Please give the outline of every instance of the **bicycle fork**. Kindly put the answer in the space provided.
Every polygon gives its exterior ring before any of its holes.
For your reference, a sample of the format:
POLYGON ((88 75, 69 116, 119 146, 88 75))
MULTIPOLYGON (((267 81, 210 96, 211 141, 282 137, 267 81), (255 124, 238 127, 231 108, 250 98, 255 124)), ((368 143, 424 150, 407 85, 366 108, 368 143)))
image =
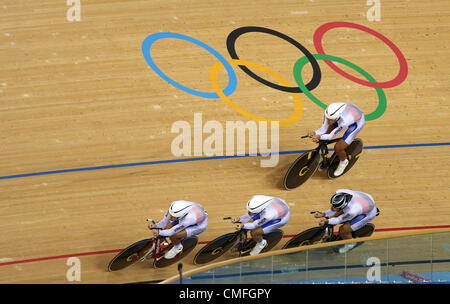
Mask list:
POLYGON ((320 241, 322 243, 327 242, 333 234, 333 230, 332 226, 329 226, 325 228, 325 231, 320 241))
POLYGON ((319 163, 319 168, 320 170, 324 170, 324 169, 328 168, 329 164, 329 159, 327 156, 329 151, 327 146, 323 146, 325 147, 321 147, 319 151, 320 158, 319 163))

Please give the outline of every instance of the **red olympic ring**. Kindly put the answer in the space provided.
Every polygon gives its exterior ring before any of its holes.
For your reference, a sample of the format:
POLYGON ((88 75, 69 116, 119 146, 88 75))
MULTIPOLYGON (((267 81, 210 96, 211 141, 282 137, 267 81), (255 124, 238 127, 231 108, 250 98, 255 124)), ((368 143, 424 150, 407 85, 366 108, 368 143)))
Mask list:
POLYGON ((360 79, 349 74, 338 68, 333 62, 326 60, 323 61, 336 72, 344 77, 364 86, 375 88, 390 88, 398 85, 406 79, 408 72, 408 66, 405 58, 396 45, 383 35, 369 28, 358 24, 346 22, 332 22, 321 25, 315 32, 313 40, 317 51, 320 54, 325 54, 322 44, 322 39, 324 34, 331 29, 339 27, 352 28, 361 30, 370 34, 378 38, 391 48, 397 57, 400 66, 400 70, 397 76, 392 80, 385 82, 372 82, 360 79))

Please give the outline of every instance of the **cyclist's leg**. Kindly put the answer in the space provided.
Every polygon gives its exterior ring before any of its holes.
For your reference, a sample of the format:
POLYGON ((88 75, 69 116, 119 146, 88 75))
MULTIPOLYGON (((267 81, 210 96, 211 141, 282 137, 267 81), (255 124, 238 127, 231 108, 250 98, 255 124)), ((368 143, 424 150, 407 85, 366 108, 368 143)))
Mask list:
POLYGON ((288 212, 283 218, 268 222, 260 227, 257 227, 261 229, 259 230, 258 231, 258 235, 254 235, 258 237, 259 238, 254 238, 254 239, 257 243, 250 253, 250 255, 255 255, 259 253, 264 249, 267 244, 267 240, 263 239, 263 235, 267 234, 285 225, 288 221, 290 217, 290 212, 288 212))
POLYGON ((349 126, 342 139, 347 145, 347 146, 350 145, 363 128, 365 124, 365 119, 363 115, 360 120, 357 122, 349 126))
MULTIPOLYGON (((375 216, 376 216, 377 212, 375 207, 369 214, 362 214, 356 217, 350 221, 344 224, 342 229, 342 236, 341 233, 341 228, 340 230, 340 234, 343 239, 352 239, 352 232, 359 230, 372 220, 375 216)), ((344 247, 340 248, 338 252, 343 253, 347 252, 355 247, 356 247, 357 243, 349 243, 344 245, 344 247)))
POLYGON ((334 147, 336 154, 341 162, 346 160, 347 158, 347 154, 345 149, 350 145, 343 139, 340 139, 335 145, 334 147))
POLYGON ((178 254, 183 250, 182 240, 188 237, 194 236, 200 234, 206 230, 208 223, 208 221, 207 216, 201 223, 187 227, 183 230, 179 232, 178 232, 172 236, 170 238, 173 244, 173 247, 165 254, 165 258, 168 259, 175 257, 178 254))
POLYGON ((290 216, 290 211, 288 211, 282 218, 277 220, 271 221, 266 224, 265 224, 262 226, 263 230, 263 234, 267 234, 286 225, 289 220, 290 216))
POLYGON ((176 245, 180 244, 183 239, 187 237, 187 229, 183 230, 182 230, 169 237, 169 238, 174 245, 176 245))
MULTIPOLYGON (((345 222, 339 229, 339 236, 344 240, 353 239, 352 233, 351 222, 345 222)), ((345 253, 349 251, 355 247, 357 243, 347 243, 339 249, 339 253, 345 253)), ((354 219, 356 219, 362 216, 359 216, 354 219)))
POLYGON ((346 148, 350 145, 362 129, 365 123, 364 116, 358 122, 353 124, 349 126, 342 139, 337 142, 334 147, 337 155, 340 161, 339 164, 334 173, 335 176, 339 176, 343 173, 349 162, 347 158, 346 148))
POLYGON ((186 237, 189 237, 198 235, 204 232, 206 229, 208 225, 208 218, 206 217, 201 223, 191 226, 187 227, 185 231, 186 231, 186 237))
POLYGON ((351 231, 353 232, 358 230, 365 226, 367 224, 374 219, 377 213, 377 212, 376 208, 373 208, 369 213, 364 215, 360 215, 355 218, 348 223, 350 223, 351 231))
POLYGON ((262 227, 258 227, 256 228, 251 230, 250 232, 252 239, 256 241, 258 243, 262 241, 263 240, 263 236, 264 232, 262 227))
POLYGON ((252 239, 256 242, 256 244, 250 252, 250 255, 255 255, 260 253, 265 247, 267 245, 267 241, 263 238, 264 231, 262 227, 263 226, 259 227, 258 227, 250 231, 252 239))
POLYGON ((351 222, 347 222, 340 226, 339 231, 339 235, 343 240, 352 239, 352 229, 350 223, 351 222))

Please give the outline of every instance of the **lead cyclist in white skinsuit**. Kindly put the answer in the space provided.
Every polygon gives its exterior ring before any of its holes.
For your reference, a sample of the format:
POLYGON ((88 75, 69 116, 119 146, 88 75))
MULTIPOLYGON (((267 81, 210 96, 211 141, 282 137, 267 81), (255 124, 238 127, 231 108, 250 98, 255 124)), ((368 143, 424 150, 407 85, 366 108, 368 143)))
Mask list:
MULTIPOLYGON (((367 193, 345 189, 340 189, 330 198, 331 208, 324 212, 315 212, 315 218, 321 218, 319 225, 322 226, 326 224, 334 225, 343 224, 339 229, 339 234, 342 239, 352 239, 352 232, 359 230, 376 217, 379 211, 372 196, 367 193)), ((356 243, 348 243, 338 250, 340 253, 344 253, 352 249, 356 246, 356 243)))
POLYGON ((347 103, 331 103, 325 111, 324 118, 322 127, 315 131, 309 131, 307 135, 316 142, 320 140, 330 140, 341 132, 346 129, 346 131, 342 139, 337 142, 334 148, 340 161, 338 166, 334 173, 335 176, 340 176, 344 171, 349 162, 347 156, 345 149, 349 146, 356 137, 356 136, 362 129, 365 123, 364 113, 355 105, 347 103))
MULTIPOLYGON (((168 211, 163 219, 157 223, 150 223, 148 228, 152 230, 155 236, 162 236, 169 237, 174 246, 163 256, 167 259, 173 258, 182 251, 183 247, 181 241, 187 237, 198 235, 206 230, 208 223, 208 215, 200 204, 183 200, 179 200, 171 203, 168 211), (159 228, 164 230, 158 230, 153 228, 159 228)), ((153 252, 151 249, 149 253, 153 252)))
POLYGON ((264 249, 267 244, 267 240, 263 239, 263 235, 271 232, 285 225, 288 221, 290 217, 290 209, 286 202, 280 198, 261 195, 254 195, 247 203, 247 207, 248 213, 239 218, 235 218, 231 221, 237 224, 235 229, 239 229, 243 228, 250 231, 252 237, 257 243, 250 253, 250 255, 257 255, 264 249), (253 220, 253 223, 248 221, 253 220))

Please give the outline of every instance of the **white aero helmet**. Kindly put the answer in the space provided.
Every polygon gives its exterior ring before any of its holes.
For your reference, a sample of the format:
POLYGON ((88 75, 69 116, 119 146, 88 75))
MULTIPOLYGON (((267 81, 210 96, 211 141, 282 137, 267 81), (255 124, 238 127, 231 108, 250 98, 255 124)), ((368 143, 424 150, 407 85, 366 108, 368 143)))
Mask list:
POLYGON ((173 201, 170 206, 169 209, 169 211, 170 215, 176 218, 180 218, 184 216, 192 209, 193 205, 193 203, 187 201, 181 200, 177 200, 179 201, 173 201))
POLYGON ((325 115, 327 119, 334 120, 338 119, 344 111, 347 104, 345 103, 332 103, 326 108, 325 113, 325 115))
POLYGON ((273 197, 266 196, 262 195, 254 195, 247 203, 247 210, 252 213, 254 214, 258 214, 262 212, 272 201, 273 197))
POLYGON ((333 195, 330 200, 331 205, 340 210, 344 209, 352 199, 352 195, 348 193, 342 192, 338 192, 333 195))

